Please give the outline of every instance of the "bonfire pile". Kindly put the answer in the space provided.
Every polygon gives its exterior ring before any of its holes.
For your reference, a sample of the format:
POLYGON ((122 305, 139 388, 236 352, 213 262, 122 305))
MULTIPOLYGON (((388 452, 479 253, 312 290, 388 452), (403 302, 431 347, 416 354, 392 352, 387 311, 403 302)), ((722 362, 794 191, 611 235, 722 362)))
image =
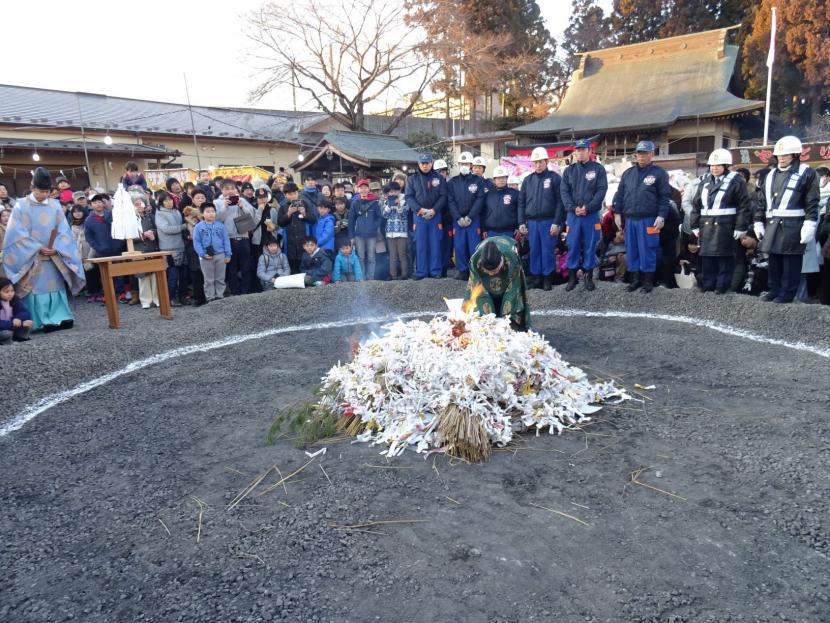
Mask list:
POLYGON ((409 447, 419 452, 443 452, 473 461, 487 459, 493 446, 502 447, 510 442, 515 431, 532 429, 554 433, 584 424, 598 408, 597 403, 626 400, 629 396, 611 382, 591 384, 582 370, 567 364, 539 333, 513 331, 507 319, 460 312, 426 321, 396 322, 385 327, 382 336, 373 335, 355 350, 352 362, 333 367, 322 380, 317 410, 335 416, 337 428, 363 441, 389 446, 382 452, 391 458, 409 447))

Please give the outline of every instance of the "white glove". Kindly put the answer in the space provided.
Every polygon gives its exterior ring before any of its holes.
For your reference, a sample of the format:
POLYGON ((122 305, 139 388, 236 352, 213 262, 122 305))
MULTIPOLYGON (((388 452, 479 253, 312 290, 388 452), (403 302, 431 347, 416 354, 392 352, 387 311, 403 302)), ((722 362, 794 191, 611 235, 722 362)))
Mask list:
POLYGON ((733 234, 733 236, 735 240, 740 240, 745 234, 746 236, 747 231, 741 231, 735 230, 733 234))
POLYGON ((665 219, 662 217, 658 216, 655 220, 653 226, 655 228, 659 230, 661 230, 663 227, 665 223, 665 219))
POLYGON ((622 219, 620 214, 615 214, 614 216, 614 220, 615 224, 618 229, 622 229, 622 219))
POLYGON ((763 239, 765 234, 765 226, 763 222, 755 222, 753 228, 757 238, 759 241, 763 239))
POLYGON ((459 227, 466 227, 465 223, 465 219, 466 218, 462 217, 457 220, 457 225, 458 223, 459 227))
POLYGON ((697 229, 693 229, 692 232, 696 238, 699 238, 700 233, 700 229, 699 228, 697 229))
POLYGON ((560 230, 559 226, 555 224, 552 224, 549 232, 551 236, 555 236, 559 234, 560 230))
POLYGON ((800 243, 803 244, 807 244, 815 240, 815 235, 817 228, 817 221, 805 220, 802 225, 800 243))
POLYGON ((519 232, 523 235, 527 235, 528 231, 528 229, 526 224, 521 224, 519 227, 519 232))

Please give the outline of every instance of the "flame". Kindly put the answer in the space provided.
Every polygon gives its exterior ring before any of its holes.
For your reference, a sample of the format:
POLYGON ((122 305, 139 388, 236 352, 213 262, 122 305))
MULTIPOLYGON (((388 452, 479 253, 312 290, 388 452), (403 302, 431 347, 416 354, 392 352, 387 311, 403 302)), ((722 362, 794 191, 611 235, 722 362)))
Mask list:
POLYGON ((479 283, 474 286, 465 300, 462 306, 462 311, 467 314, 475 311, 476 307, 477 299, 483 294, 485 289, 483 284, 479 283))

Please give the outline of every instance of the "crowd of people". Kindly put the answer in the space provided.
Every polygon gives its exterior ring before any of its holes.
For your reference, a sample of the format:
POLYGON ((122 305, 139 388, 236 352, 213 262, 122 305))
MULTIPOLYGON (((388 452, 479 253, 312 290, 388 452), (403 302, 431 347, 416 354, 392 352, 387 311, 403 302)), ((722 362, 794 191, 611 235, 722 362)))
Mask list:
MULTIPOLYGON (((413 174, 396 173, 385 184, 369 179, 332 183, 304 173, 301 186, 282 168, 266 183, 239 182, 200 171, 196 183, 169 178, 164 189, 151 191, 136 162, 127 163, 120 183, 132 199, 141 234, 132 244, 138 252, 168 251, 167 284, 172 305, 202 305, 221 298, 283 287, 314 287, 346 281, 444 278, 469 279, 470 260, 483 238, 502 237, 514 241, 530 288, 596 289, 594 279, 625 282, 629 291, 649 292, 655 287, 695 287, 704 292, 753 294, 778 303, 796 301, 830 303, 830 169, 813 169, 800 161, 801 145, 796 137, 783 137, 776 145, 773 163, 751 176, 747 169, 733 169, 730 151, 718 149, 709 156, 709 172, 680 185, 652 161, 656 147, 647 140, 636 145, 636 162, 622 173, 614 192, 609 191, 608 170, 594 159, 589 141, 576 142, 571 163, 560 173, 551 169, 546 149, 537 147, 531 155, 533 170, 520 181, 499 165, 488 179, 485 160, 465 151, 459 156, 459 174, 450 177, 446 163, 423 153, 413 174)), ((73 326, 65 292, 83 295, 89 303, 104 303, 104 291, 95 258, 121 255, 126 241, 112 238, 112 195, 89 188, 74 190, 68 180, 37 168, 30 193, 16 202, 0 183, 0 247, 3 259, 0 277, 0 342, 25 341, 31 330, 54 331, 73 326)), ((152 274, 115 280, 118 301, 147 308, 159 305, 157 284, 152 274)))

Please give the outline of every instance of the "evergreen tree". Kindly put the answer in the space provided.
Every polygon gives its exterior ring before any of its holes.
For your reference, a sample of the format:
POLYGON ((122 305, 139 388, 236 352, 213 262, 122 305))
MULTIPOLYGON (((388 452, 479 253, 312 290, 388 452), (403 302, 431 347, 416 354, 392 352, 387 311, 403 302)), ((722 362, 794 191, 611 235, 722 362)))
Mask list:
POLYGON ((596 0, 573 0, 572 11, 568 26, 564 32, 561 48, 567 55, 567 63, 570 74, 578 64, 578 53, 600 49, 613 45, 613 42, 610 19, 606 17, 603 8, 597 5, 596 0))

